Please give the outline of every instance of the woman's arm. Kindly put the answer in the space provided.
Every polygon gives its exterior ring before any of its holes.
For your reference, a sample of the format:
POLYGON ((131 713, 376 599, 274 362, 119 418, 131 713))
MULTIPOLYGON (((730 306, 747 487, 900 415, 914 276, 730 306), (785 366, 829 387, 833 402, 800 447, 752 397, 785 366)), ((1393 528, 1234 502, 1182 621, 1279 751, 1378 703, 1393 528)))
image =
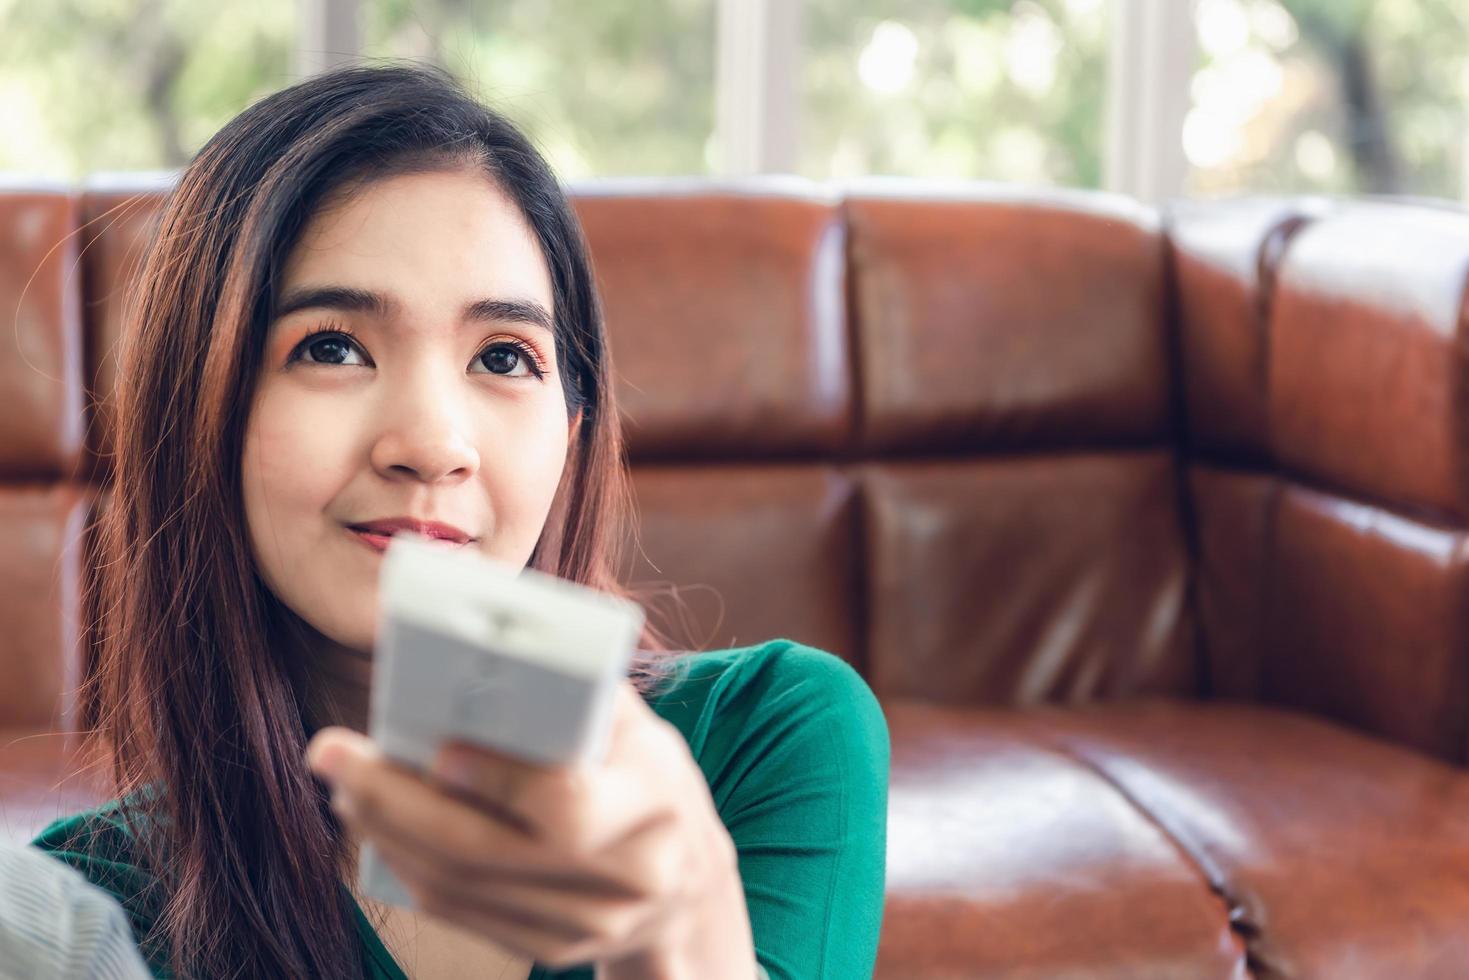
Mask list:
POLYGON ((886 724, 873 693, 851 667, 831 654, 779 640, 675 692, 680 724, 658 719, 630 688, 622 692, 607 760, 588 769, 541 769, 467 746, 449 749, 426 779, 387 763, 361 735, 325 729, 312 743, 312 767, 334 785, 334 803, 350 831, 372 841, 423 909, 555 968, 597 961, 605 978, 747 980, 763 968, 773 980, 817 980, 871 975, 883 908, 889 744, 886 724))
POLYGON ((607 757, 598 765, 543 768, 464 744, 444 746, 429 774, 420 775, 387 761, 367 738, 343 729, 324 729, 311 740, 310 766, 333 785, 333 806, 351 834, 372 843, 422 910, 491 939, 503 947, 557 969, 590 962, 637 964, 656 972, 642 975, 648 980, 667 977, 746 980, 755 975, 755 958, 744 908, 731 899, 739 884, 734 845, 714 810, 705 781, 679 732, 654 714, 625 680, 619 687, 607 757))
POLYGON ((757 954, 772 980, 820 980, 872 976, 884 903, 888 780, 890 748, 886 722, 875 696, 854 669, 833 655, 801 645, 790 645, 770 657, 719 709, 738 724, 713 735, 701 758, 712 782, 720 815, 735 842, 757 954))

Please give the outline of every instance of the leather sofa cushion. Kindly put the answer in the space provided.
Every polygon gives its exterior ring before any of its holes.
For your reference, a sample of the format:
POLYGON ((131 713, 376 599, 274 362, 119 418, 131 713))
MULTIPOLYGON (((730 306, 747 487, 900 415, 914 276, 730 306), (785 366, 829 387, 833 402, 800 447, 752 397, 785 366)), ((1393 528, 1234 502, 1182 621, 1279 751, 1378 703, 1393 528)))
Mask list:
POLYGON ((860 668, 858 570, 853 482, 835 467, 814 465, 648 465, 632 468, 633 490, 640 517, 637 534, 628 540, 623 576, 647 608, 650 621, 666 630, 674 647, 695 649, 733 647, 776 637, 787 638, 837 654, 860 668))
POLYGON ((1164 296, 1164 246, 1156 212, 1120 197, 1049 190, 1033 195, 1017 189, 971 185, 904 194, 862 191, 846 197, 862 441, 869 451, 904 453, 1162 443, 1170 436, 1170 367, 1164 296))
POLYGON ((86 530, 93 494, 88 488, 65 483, 0 485, 0 581, 5 585, 0 591, 0 726, 26 727, 69 726, 73 720, 74 693, 82 668, 80 629, 86 530))
POLYGON ((834 452, 850 442, 853 413, 845 293, 845 231, 834 198, 818 190, 747 194, 700 185, 685 194, 662 182, 642 189, 612 181, 573 189, 573 202, 590 244, 613 356, 617 398, 632 460, 834 452))
POLYGON ((1027 715, 1026 725, 1103 776, 1174 840, 1222 898, 1235 931, 1245 940, 1253 976, 1358 978, 1462 976, 1469 954, 1469 877, 1462 872, 1469 857, 1469 772, 1309 715, 1238 703, 1146 702, 1090 706, 1070 713, 1049 707, 1027 715))
POLYGON ((883 980, 946 980, 1087 978, 1091 980, 1232 980, 1244 977, 1244 949, 1203 872, 1152 819, 1092 767, 1049 742, 1015 709, 938 708, 915 700, 885 703, 892 745, 888 840, 887 900, 876 975, 883 980))
POLYGON ((1469 519, 1469 354, 1469 224, 1462 213, 1447 209, 1357 203, 1300 230, 1283 257, 1271 306, 1269 384, 1272 446, 1282 468, 1317 482, 1411 510, 1430 510, 1442 517, 1469 519))
POLYGON ((80 291, 76 282, 78 205, 73 195, 53 192, 0 191, 0 405, 0 476, 3 480, 49 478, 76 479, 81 473, 84 426, 82 377, 83 355, 80 291))
POLYGON ((914 696, 949 704, 1027 704, 1048 701, 1072 702, 1146 694, 1191 694, 1199 685, 1186 600, 1188 561, 1177 506, 1175 463, 1170 453, 1141 451, 1128 453, 1031 454, 982 460, 868 464, 861 470, 867 547, 869 680, 880 696, 914 696))

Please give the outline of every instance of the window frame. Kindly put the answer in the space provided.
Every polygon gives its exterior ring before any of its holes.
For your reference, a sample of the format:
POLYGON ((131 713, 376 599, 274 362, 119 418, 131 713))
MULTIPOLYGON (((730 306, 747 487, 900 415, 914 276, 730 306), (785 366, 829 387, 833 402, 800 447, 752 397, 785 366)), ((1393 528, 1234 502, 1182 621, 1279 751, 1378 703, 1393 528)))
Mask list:
MULTIPOLYGON (((1183 195, 1190 170, 1182 141, 1183 125, 1190 107, 1189 90, 1199 51, 1196 22, 1197 0, 1107 0, 1109 24, 1104 131, 1103 188, 1155 204, 1183 195)), ((796 172, 800 142, 799 66, 802 48, 800 0, 716 0, 715 156, 714 176, 724 177, 796 172)), ((362 0, 298 0, 301 27, 297 45, 297 66, 303 76, 354 60, 362 53, 362 0)), ((1461 198, 1469 201, 1469 132, 1465 133, 1461 198)))

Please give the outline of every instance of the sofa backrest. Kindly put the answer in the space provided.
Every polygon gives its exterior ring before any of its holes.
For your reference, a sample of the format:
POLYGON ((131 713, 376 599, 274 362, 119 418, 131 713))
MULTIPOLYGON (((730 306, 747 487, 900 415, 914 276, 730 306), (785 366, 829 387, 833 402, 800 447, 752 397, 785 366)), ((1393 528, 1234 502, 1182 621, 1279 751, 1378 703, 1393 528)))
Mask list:
MULTIPOLYGON (((1460 413, 1462 354, 1454 282, 1466 218, 1426 207, 1254 200, 1183 206, 1164 215, 1120 198, 1085 192, 880 181, 845 189, 781 180, 728 184, 694 181, 607 181, 573 187, 604 299, 642 531, 625 576, 637 585, 676 585, 679 595, 650 601, 685 646, 728 646, 784 635, 847 657, 882 696, 960 704, 1017 704, 1161 694, 1239 697, 1301 705, 1457 760, 1465 744, 1457 676, 1465 671, 1460 413), (1392 237, 1437 234, 1424 256, 1392 237), (1386 416, 1362 403, 1392 399, 1386 416)), ((90 564, 78 531, 107 479, 107 407, 124 304, 166 190, 88 187, 0 192, 0 311, 16 310, 15 349, 0 364, 0 456, 0 566, 14 586, 0 607, 0 727, 54 722, 79 671, 75 595, 90 564)))
POLYGON ((688 641, 727 645, 783 634, 839 652, 856 663, 879 694, 962 703, 1002 703, 1194 690, 1196 677, 1185 609, 1186 556, 1176 512, 1161 238, 1151 211, 1101 195, 1053 194, 1030 198, 1002 188, 966 187, 920 197, 904 185, 834 197, 816 188, 722 188, 701 183, 582 188, 576 196, 606 302, 648 559, 631 570, 632 580, 676 583, 691 623, 688 641))
POLYGON ((1301 707, 1461 763, 1469 734, 1469 457, 1469 216, 1454 207, 1399 203, 1260 200, 1232 205, 1174 207, 1170 232, 1181 301, 1179 321, 1190 438, 1186 453, 1197 554, 1197 602, 1211 694, 1301 707))
POLYGON ((77 271, 79 248, 76 239, 80 201, 63 188, 0 194, 0 584, 0 727, 43 728, 62 722, 67 713, 64 693, 75 688, 78 666, 78 610, 84 566, 81 547, 89 508, 89 489, 84 469, 85 413, 83 377, 84 340, 81 328, 82 292, 77 271))

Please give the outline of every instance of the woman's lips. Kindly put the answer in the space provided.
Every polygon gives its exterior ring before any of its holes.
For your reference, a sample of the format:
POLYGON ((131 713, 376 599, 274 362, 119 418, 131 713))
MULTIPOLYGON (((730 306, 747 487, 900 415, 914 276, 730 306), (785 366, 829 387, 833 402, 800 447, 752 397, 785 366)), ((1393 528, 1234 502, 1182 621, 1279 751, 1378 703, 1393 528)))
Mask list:
POLYGON ((349 527, 347 532, 378 553, 385 552, 392 537, 391 535, 377 534, 357 530, 349 527))
POLYGON ((384 520, 371 520, 360 525, 347 525, 347 530, 374 551, 386 551, 396 532, 413 532, 445 547, 462 548, 468 544, 473 544, 474 538, 456 527, 444 523, 415 520, 410 517, 390 517, 384 520))

